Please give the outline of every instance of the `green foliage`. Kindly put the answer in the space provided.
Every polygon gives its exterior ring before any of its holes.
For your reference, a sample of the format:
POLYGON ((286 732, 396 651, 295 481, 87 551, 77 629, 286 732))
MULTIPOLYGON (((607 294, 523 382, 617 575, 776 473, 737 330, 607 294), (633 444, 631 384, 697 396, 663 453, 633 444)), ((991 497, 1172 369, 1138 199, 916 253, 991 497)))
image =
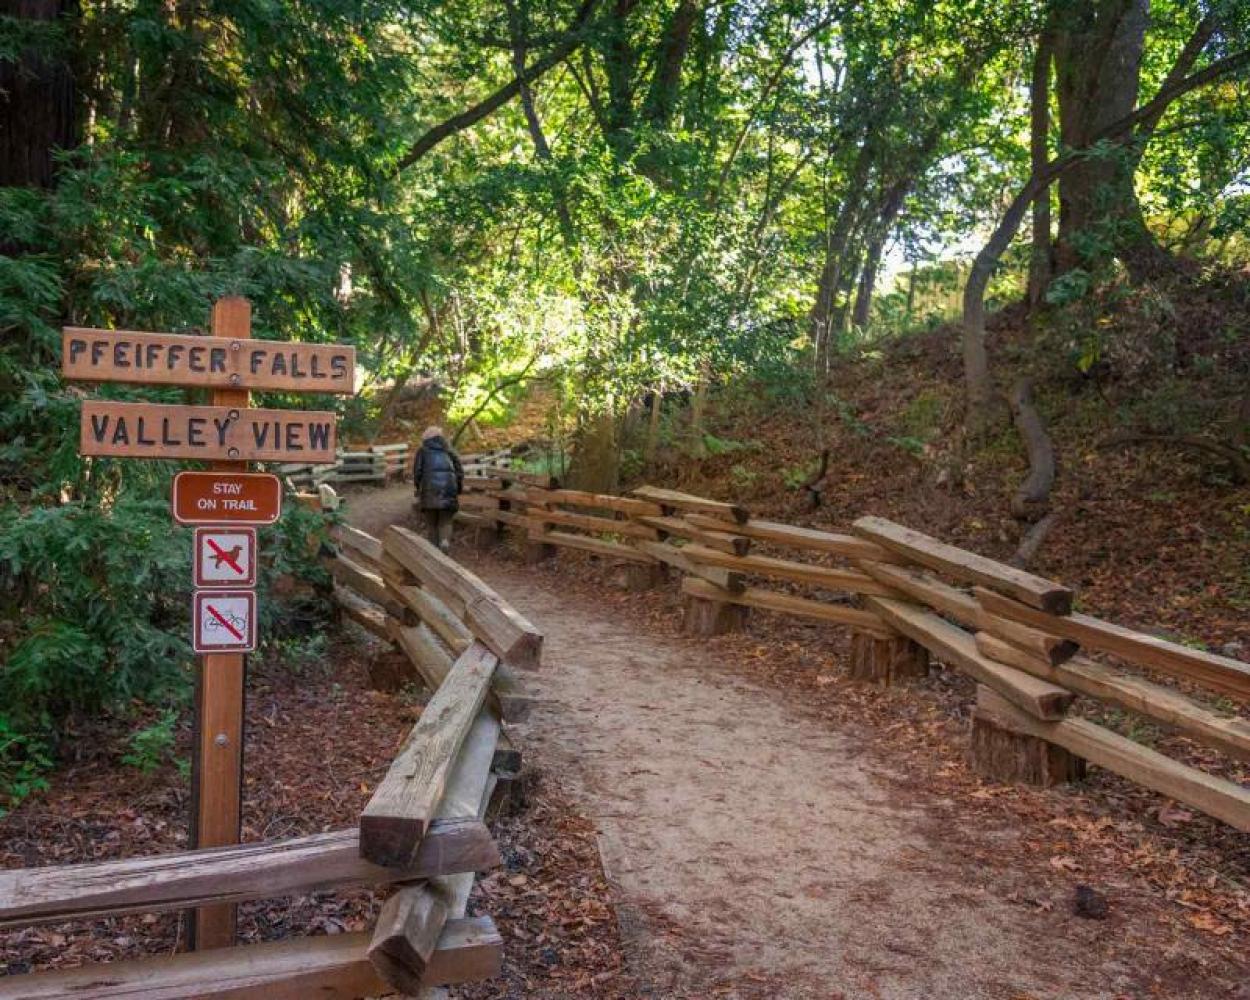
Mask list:
POLYGON ((146 774, 154 771, 164 764, 174 759, 175 728, 179 713, 175 708, 162 713, 156 721, 133 732, 128 739, 128 749, 121 759, 123 764, 133 767, 146 774))

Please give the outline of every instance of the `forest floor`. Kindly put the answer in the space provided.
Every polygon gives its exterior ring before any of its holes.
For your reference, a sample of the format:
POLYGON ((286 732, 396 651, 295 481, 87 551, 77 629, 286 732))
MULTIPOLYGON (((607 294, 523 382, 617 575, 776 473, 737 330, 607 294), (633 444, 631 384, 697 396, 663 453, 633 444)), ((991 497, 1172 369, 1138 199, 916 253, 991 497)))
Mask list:
MULTIPOLYGON (((839 677, 840 650, 809 642, 815 629, 762 618, 747 634, 697 641, 679 635, 671 590, 633 596, 612 588, 598 563, 572 555, 538 569, 521 567, 504 551, 480 553, 461 543, 458 553, 545 631, 544 668, 532 678, 539 703, 519 734, 528 762, 592 824, 611 886, 633 993, 619 980, 592 985, 583 996, 889 998, 1245 997, 1244 924, 1246 898, 1214 886, 1231 861, 1168 833, 1194 819, 1182 809, 1163 814, 1162 834, 1138 821, 1142 798, 1113 780, 1086 790, 1036 791, 981 784, 961 760, 966 721, 951 720, 951 703, 967 694, 950 675, 939 674, 929 689, 882 691, 849 684, 839 677), (1077 885, 1090 885, 1109 899, 1105 919, 1084 919, 1073 910, 1077 885)), ((411 515, 407 486, 348 498, 348 518, 370 532, 411 515)))

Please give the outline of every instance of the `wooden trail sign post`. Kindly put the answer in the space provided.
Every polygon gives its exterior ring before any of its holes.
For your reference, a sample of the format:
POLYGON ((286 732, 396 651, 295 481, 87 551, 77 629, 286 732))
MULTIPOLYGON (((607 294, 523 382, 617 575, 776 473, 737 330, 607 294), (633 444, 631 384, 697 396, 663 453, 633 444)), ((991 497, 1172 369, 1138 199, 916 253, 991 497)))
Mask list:
MULTIPOLYGON (((274 523, 280 514, 281 488, 275 476, 248 473, 249 461, 334 462, 336 447, 334 412, 250 409, 250 389, 353 394, 356 355, 353 347, 251 340, 251 303, 233 296, 213 304, 212 336, 64 328, 62 374, 68 379, 202 387, 213 390, 209 407, 92 400, 83 401, 79 449, 84 456, 199 459, 210 463, 212 472, 180 472, 175 478, 172 501, 175 522, 205 526, 197 530, 193 612, 194 648, 203 652, 197 669, 192 780, 192 848, 224 847, 240 841, 245 673, 245 652, 255 646, 256 606, 254 589, 256 564, 255 528, 239 527, 274 523)), ((232 904, 216 904, 196 909, 189 929, 193 948, 229 946, 234 941, 236 912, 232 904)))
MULTIPOLYGON (((242 779, 244 726, 245 654, 240 652, 220 652, 201 655, 195 688, 195 719, 193 732, 191 848, 219 847, 241 842, 242 779)), ((192 947, 199 949, 230 946, 235 940, 237 908, 231 904, 196 909, 190 931, 192 947)), ((225 298, 213 304, 211 328, 214 336, 238 341, 251 338, 251 306, 245 298, 225 298)), ((246 409, 251 399, 248 389, 215 388, 212 393, 213 407, 246 409)), ((213 470, 235 473, 247 473, 248 461, 227 459, 214 462, 213 470)))

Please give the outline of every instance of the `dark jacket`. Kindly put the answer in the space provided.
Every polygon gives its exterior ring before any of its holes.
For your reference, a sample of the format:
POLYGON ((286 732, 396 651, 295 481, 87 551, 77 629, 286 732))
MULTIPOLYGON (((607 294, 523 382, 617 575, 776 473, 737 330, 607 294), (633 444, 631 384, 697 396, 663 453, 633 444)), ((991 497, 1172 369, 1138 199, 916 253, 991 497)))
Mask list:
POLYGON ((414 462, 414 484, 420 507, 426 510, 458 510, 458 496, 463 490, 463 470, 460 460, 443 437, 437 436, 423 442, 414 462))

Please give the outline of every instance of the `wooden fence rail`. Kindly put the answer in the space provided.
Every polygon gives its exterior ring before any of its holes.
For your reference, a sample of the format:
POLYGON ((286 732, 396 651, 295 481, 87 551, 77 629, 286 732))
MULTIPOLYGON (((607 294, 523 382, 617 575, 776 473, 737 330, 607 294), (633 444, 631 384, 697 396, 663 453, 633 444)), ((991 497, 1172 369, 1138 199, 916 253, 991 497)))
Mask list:
MULTIPOLYGON (((410 869, 447 823, 481 823, 498 782, 516 776, 520 756, 503 728, 503 721, 522 716, 528 707, 518 673, 540 665, 542 634, 489 586, 420 535, 394 524, 379 539, 345 525, 334 529, 341 551, 328 563, 336 580, 335 597, 345 615, 392 644, 409 662, 413 677, 433 692, 423 712, 359 818, 359 853, 366 863, 392 870, 410 869)), ((442 954, 446 928, 462 924, 476 869, 462 867, 406 883, 387 900, 365 952, 375 971, 392 989, 415 996, 448 961, 442 954)))
POLYGON ((495 468, 465 497, 465 523, 498 534, 510 528, 522 533, 531 562, 553 557, 559 548, 578 549, 619 568, 628 587, 651 588, 672 571, 681 573, 687 631, 705 635, 744 627, 752 607, 852 629, 850 677, 885 683, 926 674, 931 656, 975 679, 981 692, 973 716, 972 762, 989 777, 1050 782, 1079 774, 1087 760, 1244 830, 1250 830, 1250 788, 1173 760, 1070 712, 1078 697, 1094 699, 1143 716, 1235 759, 1250 760, 1250 721, 1204 701, 1204 693, 1250 702, 1250 665, 1073 611, 1072 589, 879 517, 860 517, 845 531, 826 531, 755 519, 744 506, 645 485, 624 497, 556 489, 507 468, 495 468), (1185 683, 1183 688, 1167 686, 1150 673, 1185 683))
POLYGON ((0 1000, 73 996, 153 1000, 177 997, 355 998, 395 992, 425 997, 436 987, 490 978, 500 971, 503 943, 489 916, 464 916, 475 873, 497 866, 501 858, 483 819, 497 783, 516 777, 521 758, 500 722, 523 713, 527 704, 515 668, 532 669, 540 662, 542 635, 494 591, 414 533, 395 527, 382 539, 339 525, 340 554, 329 561, 336 580, 335 597, 346 614, 408 655, 414 673, 432 692, 428 703, 354 828, 290 839, 79 865, 0 871, 0 929, 45 922, 161 911, 367 885, 396 885, 371 932, 316 937, 0 978, 0 1000))

